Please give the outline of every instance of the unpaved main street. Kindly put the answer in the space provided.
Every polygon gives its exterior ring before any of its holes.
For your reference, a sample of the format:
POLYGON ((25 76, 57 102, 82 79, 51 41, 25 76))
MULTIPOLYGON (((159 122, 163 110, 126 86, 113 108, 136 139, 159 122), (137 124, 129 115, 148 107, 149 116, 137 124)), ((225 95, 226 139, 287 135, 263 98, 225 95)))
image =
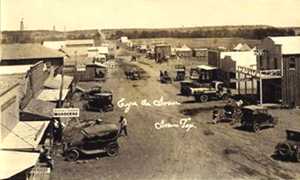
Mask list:
MULTIPOLYGON (((210 102, 206 104, 192 103, 192 98, 178 96, 179 91, 178 84, 160 84, 158 78, 160 68, 170 68, 165 65, 160 67, 149 60, 141 58, 136 62, 129 62, 129 57, 123 57, 117 60, 118 66, 114 69, 110 69, 108 80, 102 86, 113 91, 115 108, 113 112, 102 113, 81 111, 81 119, 101 118, 108 122, 117 123, 120 115, 125 115, 128 120, 129 137, 119 137, 120 153, 117 157, 98 156, 99 158, 92 157, 78 163, 65 161, 57 154, 52 178, 56 180, 75 179, 97 180, 102 179, 108 180, 125 179, 131 180, 148 179, 237 179, 300 179, 300 166, 293 162, 284 162, 276 160, 271 157, 276 144, 285 139, 285 129, 291 127, 299 127, 300 112, 296 110, 271 110, 272 114, 280 117, 279 127, 263 130, 256 134, 240 130, 225 123, 214 125, 208 123, 211 118, 211 111, 207 111, 205 107, 210 106, 210 102), (131 81, 125 78, 124 71, 128 66, 136 66, 144 70, 142 80, 131 81), (150 102, 162 98, 166 101, 178 101, 182 105, 158 106, 143 106, 139 103, 145 99, 150 102), (126 115, 123 108, 117 107, 117 102, 124 97, 127 102, 137 102, 139 106, 133 106, 126 115), (192 118, 188 123, 195 126, 188 131, 179 124, 181 118, 192 118), (156 129, 154 124, 162 121, 166 123, 180 125, 177 127, 156 129)), ((92 87, 95 83, 90 82, 81 84, 87 87, 92 87)), ((81 107, 84 102, 74 102, 76 106, 81 107)))

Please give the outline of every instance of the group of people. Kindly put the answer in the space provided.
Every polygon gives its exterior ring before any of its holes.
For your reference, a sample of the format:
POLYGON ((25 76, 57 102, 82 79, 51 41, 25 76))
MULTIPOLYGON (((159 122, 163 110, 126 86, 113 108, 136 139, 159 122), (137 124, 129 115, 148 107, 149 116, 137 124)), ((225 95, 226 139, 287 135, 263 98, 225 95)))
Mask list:
MULTIPOLYGON (((243 103, 243 101, 242 100, 236 101, 232 99, 230 99, 227 103, 224 108, 226 111, 225 107, 230 107, 230 112, 228 113, 231 113, 231 117, 229 118, 235 118, 234 112, 235 113, 239 112, 241 107, 242 107, 243 103)), ((212 123, 215 124, 219 122, 222 118, 222 116, 220 115, 222 115, 219 111, 217 106, 214 106, 212 113, 212 123)))

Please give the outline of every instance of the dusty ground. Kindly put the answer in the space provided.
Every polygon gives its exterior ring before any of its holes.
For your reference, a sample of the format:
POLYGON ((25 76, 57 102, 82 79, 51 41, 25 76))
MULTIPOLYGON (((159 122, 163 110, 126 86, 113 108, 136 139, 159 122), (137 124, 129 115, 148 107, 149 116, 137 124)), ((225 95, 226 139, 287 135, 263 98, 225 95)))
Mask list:
MULTIPOLYGON (((191 98, 179 96, 178 84, 160 84, 158 80, 159 70, 171 68, 178 62, 160 65, 155 64, 151 61, 143 58, 133 63, 129 62, 129 57, 123 57, 117 61, 118 67, 109 71, 109 79, 102 86, 113 91, 115 108, 113 112, 102 113, 81 111, 81 119, 96 118, 100 117, 109 122, 117 123, 119 116, 124 113, 124 108, 118 108, 117 103, 120 99, 125 98, 126 102, 133 101, 139 102, 144 99, 151 101, 162 98, 166 101, 178 101, 182 105, 161 107, 148 107, 142 106, 132 107, 126 115, 129 125, 129 137, 119 137, 120 151, 119 156, 113 158, 100 155, 100 159, 92 157, 78 163, 65 161, 58 154, 55 158, 56 162, 53 173, 53 179, 57 180, 78 179, 96 180, 103 179, 107 180, 126 179, 130 180, 151 179, 155 180, 162 179, 171 179, 176 180, 189 179, 300 179, 300 165, 293 162, 285 162, 276 160, 271 157, 276 144, 285 139, 285 128, 300 127, 300 110, 271 110, 272 114, 280 118, 279 124, 276 128, 266 129, 256 134, 240 130, 225 123, 214 125, 208 123, 211 118, 211 111, 205 110, 209 106, 213 106, 219 102, 209 102, 205 104, 193 103, 191 98), (189 117, 192 119, 189 123, 197 126, 188 131, 182 128, 174 128, 156 129, 154 125, 162 120, 169 123, 178 124, 180 119, 189 117), (132 81, 126 79, 123 71, 128 65, 141 67, 144 71, 142 80, 132 81)), ((98 83, 91 82, 80 84, 85 87, 90 87, 98 83)), ((80 107, 86 102, 75 102, 75 105, 80 107)))

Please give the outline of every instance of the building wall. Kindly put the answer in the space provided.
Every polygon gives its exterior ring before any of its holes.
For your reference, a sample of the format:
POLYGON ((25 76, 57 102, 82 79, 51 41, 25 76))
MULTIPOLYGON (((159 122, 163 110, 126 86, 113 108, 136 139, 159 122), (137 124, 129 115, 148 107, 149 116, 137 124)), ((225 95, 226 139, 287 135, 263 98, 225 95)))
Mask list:
POLYGON ((176 52, 177 56, 182 57, 192 57, 193 52, 191 51, 178 51, 176 52))
POLYGON ((154 50, 155 50, 155 55, 156 59, 163 59, 167 57, 170 57, 171 55, 171 46, 156 46, 154 50))
POLYGON ((14 128, 17 123, 18 123, 19 119, 19 95, 18 97, 19 86, 20 85, 16 84, 8 91, 0 96, 0 122, 1 126, 0 131, 0 144, 2 141, 10 132, 9 130, 14 128))
POLYGON ((262 41, 261 48, 262 50, 263 48, 263 52, 262 54, 257 60, 257 69, 261 70, 276 69, 280 69, 281 67, 281 57, 282 59, 281 52, 281 45, 276 45, 270 38, 266 38, 262 41))
POLYGON ((282 90, 283 104, 289 106, 300 106, 300 53, 299 55, 295 55, 283 56, 283 69, 282 86, 282 90))
POLYGON ((55 58, 46 58, 30 59, 19 59, 7 60, 3 59, 0 61, 0 65, 22 65, 35 64, 39 62, 39 61, 43 61, 44 63, 49 64, 53 66, 60 66, 64 64, 64 58, 62 57, 59 57, 55 58))
POLYGON ((21 109, 23 109, 29 102, 32 98, 37 96, 43 87, 44 83, 48 76, 49 76, 50 72, 44 71, 44 63, 41 62, 30 68, 26 78, 25 79, 24 92, 25 92, 23 97, 20 98, 22 98, 21 103, 21 109))

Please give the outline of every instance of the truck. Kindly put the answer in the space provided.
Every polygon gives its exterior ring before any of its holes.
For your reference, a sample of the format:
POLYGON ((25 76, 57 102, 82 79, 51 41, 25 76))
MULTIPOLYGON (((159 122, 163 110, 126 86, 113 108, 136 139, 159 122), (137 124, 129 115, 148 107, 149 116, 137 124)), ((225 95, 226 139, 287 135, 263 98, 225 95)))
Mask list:
POLYGON ((207 87, 201 86, 203 87, 199 87, 193 88, 194 87, 189 87, 189 91, 188 95, 190 96, 194 96, 195 100, 195 101, 206 102, 209 100, 215 99, 219 100, 221 99, 225 100, 229 98, 231 96, 231 92, 228 88, 224 87, 224 83, 220 81, 212 81, 207 87))

